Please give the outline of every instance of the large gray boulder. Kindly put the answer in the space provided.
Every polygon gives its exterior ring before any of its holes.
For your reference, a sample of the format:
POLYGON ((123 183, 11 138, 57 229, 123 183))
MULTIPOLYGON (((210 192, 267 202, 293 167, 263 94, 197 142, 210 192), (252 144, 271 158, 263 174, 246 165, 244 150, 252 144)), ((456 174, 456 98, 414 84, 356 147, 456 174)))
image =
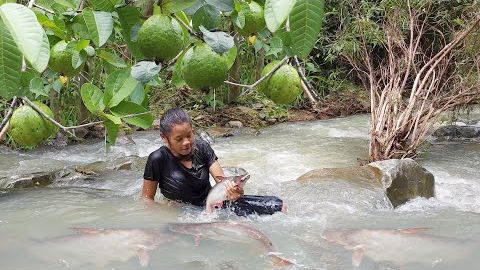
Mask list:
POLYGON ((431 198, 435 196, 435 187, 434 176, 412 159, 394 159, 374 162, 363 166, 356 167, 334 168, 323 168, 310 171, 299 177, 297 181, 307 182, 312 181, 347 181, 359 185, 372 188, 379 188, 384 191, 394 207, 401 205, 412 199, 419 197, 431 198))

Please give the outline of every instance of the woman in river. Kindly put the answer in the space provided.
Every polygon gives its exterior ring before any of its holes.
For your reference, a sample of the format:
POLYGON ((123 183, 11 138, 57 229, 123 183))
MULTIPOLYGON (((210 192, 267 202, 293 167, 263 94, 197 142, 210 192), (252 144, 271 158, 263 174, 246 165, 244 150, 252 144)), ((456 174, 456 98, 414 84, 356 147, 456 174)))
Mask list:
MULTIPOLYGON (((168 199, 203 207, 209 192, 212 188, 209 179, 209 173, 218 184, 225 175, 213 150, 207 142, 195 138, 190 117, 185 111, 179 108, 174 108, 166 111, 160 120, 160 134, 165 145, 156 150, 150 154, 145 168, 142 195, 145 202, 153 202, 158 187, 163 195, 168 199)), ((222 208, 230 207, 237 215, 260 214, 272 214, 279 211, 286 211, 286 207, 281 199, 274 196, 262 196, 244 195, 244 190, 230 181, 225 184, 227 199, 223 204, 222 208)))

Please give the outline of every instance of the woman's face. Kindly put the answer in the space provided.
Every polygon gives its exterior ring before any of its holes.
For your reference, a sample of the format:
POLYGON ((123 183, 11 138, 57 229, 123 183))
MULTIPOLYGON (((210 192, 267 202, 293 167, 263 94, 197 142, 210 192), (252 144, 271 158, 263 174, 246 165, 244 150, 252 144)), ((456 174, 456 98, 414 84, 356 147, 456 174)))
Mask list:
POLYGON ((185 156, 191 153, 194 141, 194 135, 192 127, 190 123, 184 122, 186 123, 177 124, 173 126, 171 131, 166 136, 162 134, 162 139, 167 146, 170 150, 175 156, 185 156))

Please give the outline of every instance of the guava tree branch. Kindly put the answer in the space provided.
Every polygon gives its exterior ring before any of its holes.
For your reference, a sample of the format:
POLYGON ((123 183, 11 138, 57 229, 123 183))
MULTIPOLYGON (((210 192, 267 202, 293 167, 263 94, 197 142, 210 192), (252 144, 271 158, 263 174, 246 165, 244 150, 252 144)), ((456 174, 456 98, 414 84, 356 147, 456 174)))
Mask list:
MULTIPOLYGON (((70 130, 85 127, 92 126, 98 124, 104 123, 106 121, 100 121, 84 124, 83 125, 71 126, 66 127, 62 125, 56 121, 47 114, 40 109, 32 102, 26 97, 22 99, 30 106, 43 116, 45 118, 61 129, 69 134, 73 137, 77 137, 74 134, 69 131, 70 130)), ((120 117, 121 118, 129 118, 137 116, 149 114, 149 112, 142 112, 144 113, 131 114, 120 117)))
POLYGON ((190 34, 202 40, 203 40, 202 36, 197 32, 195 31, 180 18, 175 14, 173 14, 173 16, 179 23, 183 25, 190 34))
POLYGON ((12 101, 5 117, 0 125, 0 141, 3 141, 4 139, 9 126, 9 120, 11 117, 13 113, 13 110, 16 106, 17 101, 17 97, 15 96, 12 101))
POLYGON ((293 59, 294 59, 294 64, 297 68, 297 71, 302 81, 302 87, 304 91, 314 107, 317 107, 318 103, 318 102, 321 98, 319 95, 312 86, 307 79, 300 64, 297 56, 295 55, 293 59))
POLYGON ((270 76, 279 68, 283 65, 283 63, 289 59, 288 57, 284 57, 280 62, 276 64, 273 68, 262 77, 254 83, 250 85, 240 84, 228 81, 224 81, 224 83, 240 87, 242 87, 246 88, 250 90, 254 88, 259 85, 262 81, 266 79, 270 76))

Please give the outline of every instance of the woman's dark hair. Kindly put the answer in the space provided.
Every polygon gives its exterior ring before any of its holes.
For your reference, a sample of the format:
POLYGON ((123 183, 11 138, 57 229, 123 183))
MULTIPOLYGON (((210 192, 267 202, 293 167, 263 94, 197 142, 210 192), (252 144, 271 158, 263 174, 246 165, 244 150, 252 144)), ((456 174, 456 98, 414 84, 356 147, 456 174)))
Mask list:
POLYGON ((189 115, 183 109, 179 108, 172 108, 165 111, 160 120, 160 131, 162 135, 167 136, 175 125, 186 123, 192 125, 191 119, 189 115))

